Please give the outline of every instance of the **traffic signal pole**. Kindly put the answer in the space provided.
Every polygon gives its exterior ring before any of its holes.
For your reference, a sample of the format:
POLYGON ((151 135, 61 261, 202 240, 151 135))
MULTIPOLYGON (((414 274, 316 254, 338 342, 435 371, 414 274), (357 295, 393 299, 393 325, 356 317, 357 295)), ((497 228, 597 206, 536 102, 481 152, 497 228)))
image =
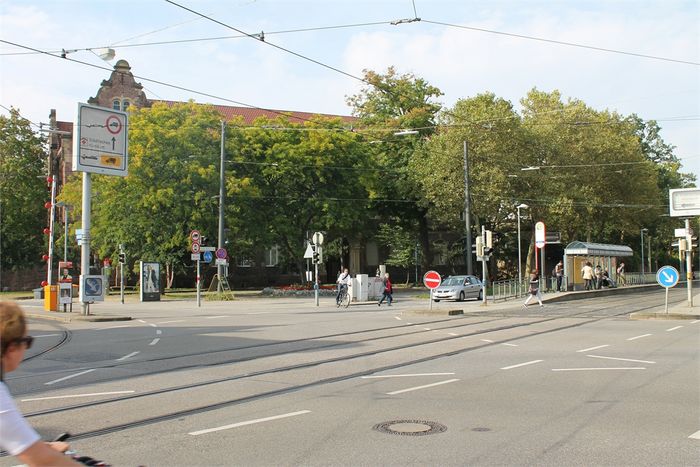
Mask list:
MULTIPOLYGON (((487 271, 487 256, 484 254, 482 257, 482 281, 483 285, 482 302, 485 307, 487 304, 487 288, 488 284, 487 271)), ((486 233, 485 226, 481 226, 482 239, 486 239, 486 233)))
POLYGON ((687 284, 688 302, 688 306, 692 308, 693 306, 692 283, 692 236, 690 233, 690 219, 685 219, 686 238, 687 242, 686 261, 686 272, 687 284))

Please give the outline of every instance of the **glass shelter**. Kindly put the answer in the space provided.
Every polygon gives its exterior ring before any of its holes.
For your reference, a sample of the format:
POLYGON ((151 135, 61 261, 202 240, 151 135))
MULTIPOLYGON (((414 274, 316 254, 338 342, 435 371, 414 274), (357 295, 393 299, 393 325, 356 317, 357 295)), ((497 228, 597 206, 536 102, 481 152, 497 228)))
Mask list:
POLYGON ((594 269, 598 265, 609 273, 610 277, 615 277, 615 272, 619 262, 619 258, 629 257, 633 256, 633 252, 630 247, 623 245, 618 245, 582 242, 575 241, 568 244, 564 251, 564 273, 568 279, 568 290, 583 290, 584 284, 581 271, 585 263, 589 261, 594 269))

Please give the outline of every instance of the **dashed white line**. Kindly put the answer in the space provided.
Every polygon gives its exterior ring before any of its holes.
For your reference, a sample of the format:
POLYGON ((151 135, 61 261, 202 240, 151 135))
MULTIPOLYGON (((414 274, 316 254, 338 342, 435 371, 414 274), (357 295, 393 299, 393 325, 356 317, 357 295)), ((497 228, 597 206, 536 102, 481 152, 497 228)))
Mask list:
POLYGON ((149 325, 150 326, 155 328, 156 326, 157 328, 157 325, 152 323, 148 323, 149 325))
POLYGON ((117 326, 112 326, 103 328, 95 329, 99 331, 113 329, 130 327, 132 325, 119 325, 117 326))
POLYGON ((58 336, 61 334, 47 334, 43 335, 37 335, 31 336, 35 338, 47 337, 58 336))
POLYGON ((308 410, 304 410, 302 411, 294 412, 280 415, 251 420, 232 424, 219 427, 201 430, 188 433, 190 435, 196 436, 209 433, 223 430, 230 429, 253 424, 286 418, 300 415, 312 412, 308 410))
POLYGON ((700 430, 690 435, 689 438, 694 439, 700 439, 700 430))
POLYGON ((158 335, 162 334, 162 330, 156 330, 156 334, 158 335))
POLYGON ((145 324, 147 322, 144 320, 140 319, 137 321, 145 324))
POLYGON ((361 379, 391 378, 409 377, 430 376, 454 375, 454 372, 445 372, 443 373, 433 373, 411 374, 406 374, 384 375, 376 375, 362 376, 361 379))
POLYGON ((653 364, 657 362, 652 361, 648 361, 631 359, 612 357, 603 356, 591 355, 587 355, 587 357, 603 359, 615 360, 632 362, 641 363, 646 363, 653 364))
POLYGON ((610 345, 600 345, 598 346, 583 349, 576 351, 580 353, 585 352, 595 350, 602 348, 608 347, 610 345))
POLYGON ((183 322, 186 320, 173 320, 169 321, 165 321, 157 323, 158 324, 165 324, 176 323, 183 322))
POLYGON ((527 362, 518 364, 505 367, 502 367, 501 370, 507 370, 524 366, 538 363, 544 361, 542 360, 535 360, 527 362))
POLYGON ((397 316, 395 316, 393 317, 397 320, 401 320, 403 319, 397 316))
POLYGON ((678 326, 677 326, 670 328, 666 330, 668 332, 676 330, 681 328, 684 327, 680 325, 678 326))
POLYGON ((567 371, 586 371, 609 370, 645 370, 645 367, 603 367, 601 368, 568 368, 552 369, 552 371, 556 371, 560 372, 567 371))
POLYGON ((407 322, 409 323, 405 323, 408 325, 412 325, 415 323, 413 323, 407 322))
POLYGON ((23 399, 19 400, 22 402, 25 402, 47 400, 50 400, 68 398, 91 397, 96 396, 109 395, 126 394, 136 392, 133 390, 128 390, 126 391, 122 391, 104 392, 98 393, 78 394, 72 395, 54 396, 37 398, 23 399))
POLYGON ((513 347, 518 347, 518 345, 516 344, 506 343, 502 343, 501 345, 513 347))
POLYGON ((154 338, 149 344, 149 346, 152 346, 158 343, 160 339, 161 338, 154 338))
POLYGON ((457 336, 460 334, 450 332, 446 334, 453 336, 457 336))
POLYGON ((89 369, 84 371, 71 375, 61 378, 45 383, 45 385, 50 385, 76 377, 95 371, 95 369, 89 369))
POLYGON ((691 324, 695 324, 700 322, 700 320, 695 320, 690 323, 691 324))
POLYGON ((224 318, 229 317, 226 315, 221 315, 217 316, 213 316, 205 317, 205 319, 211 319, 224 318))
POLYGON ((459 379, 451 379, 435 383, 409 388, 391 392, 385 393, 388 395, 394 395, 412 391, 433 387, 459 381, 459 379))
POLYGON ((433 329, 426 327, 422 329, 429 331, 433 329))
POLYGON ((486 339, 481 339, 481 341, 489 343, 493 343, 495 341, 486 339))
POLYGON ((651 334, 644 334, 642 335, 626 339, 628 340, 626 341, 630 341, 646 337, 653 335, 651 334))
POLYGON ((140 351, 136 351, 124 356, 117 359, 115 360, 118 361, 122 361, 134 356, 140 353, 140 351))

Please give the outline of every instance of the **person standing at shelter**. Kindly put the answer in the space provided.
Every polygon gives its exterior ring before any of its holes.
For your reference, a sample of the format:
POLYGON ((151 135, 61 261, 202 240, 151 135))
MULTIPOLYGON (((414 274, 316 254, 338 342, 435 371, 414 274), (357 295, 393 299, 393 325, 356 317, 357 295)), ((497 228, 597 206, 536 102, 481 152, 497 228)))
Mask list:
POLYGON ((393 296, 393 287, 390 278, 389 273, 385 273, 384 281, 384 288, 382 297, 378 303, 380 307, 384 300, 387 298, 388 306, 392 306, 393 296))
POLYGON ((595 268, 594 273, 594 281, 595 289, 601 289, 603 282, 603 271, 602 267, 598 264, 595 268))
POLYGON ((616 277, 617 285, 622 286, 626 285, 625 268, 625 263, 621 262, 616 271, 617 276, 616 277))
POLYGON ((592 282, 594 277, 593 270, 589 261, 587 261, 584 265, 581 271, 584 282, 584 286, 585 290, 591 290, 592 282))
POLYGON ((564 274, 563 262, 561 259, 556 265, 554 269, 554 274, 556 278, 557 288, 557 292, 561 292, 561 288, 564 274))
POLYGON ((543 307, 542 297, 540 291, 539 285, 540 281, 539 275, 537 271, 536 271, 530 275, 529 288, 529 294, 523 305, 525 307, 527 307, 530 300, 534 297, 538 300, 540 307, 543 307))

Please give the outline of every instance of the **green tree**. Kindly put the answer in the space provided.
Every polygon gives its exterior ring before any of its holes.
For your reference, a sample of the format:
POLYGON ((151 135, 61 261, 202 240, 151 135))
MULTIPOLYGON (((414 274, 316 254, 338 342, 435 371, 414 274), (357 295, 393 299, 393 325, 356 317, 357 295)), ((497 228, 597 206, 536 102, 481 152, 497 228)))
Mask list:
POLYGON ((0 278, 3 270, 13 270, 40 263, 42 253, 46 251, 45 240, 42 229, 47 226, 47 211, 43 205, 50 197, 46 182, 46 149, 44 139, 32 131, 29 121, 23 118, 16 109, 11 109, 9 117, 0 115, 0 278))

